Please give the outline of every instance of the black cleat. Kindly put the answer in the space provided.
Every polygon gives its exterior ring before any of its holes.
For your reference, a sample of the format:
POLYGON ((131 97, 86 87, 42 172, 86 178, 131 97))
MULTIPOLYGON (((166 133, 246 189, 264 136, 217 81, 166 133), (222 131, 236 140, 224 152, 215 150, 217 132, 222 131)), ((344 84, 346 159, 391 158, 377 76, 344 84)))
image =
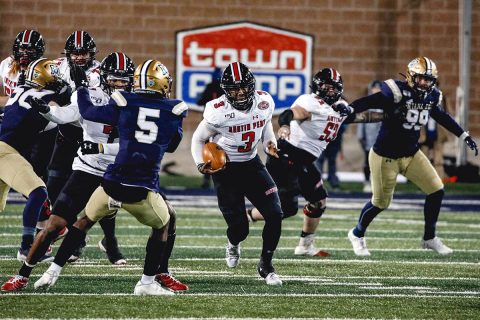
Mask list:
POLYGON ((109 261, 113 264, 116 265, 123 265, 127 264, 126 258, 124 256, 120 251, 118 247, 118 245, 116 237, 113 237, 113 239, 107 243, 107 241, 105 237, 98 243, 100 250, 106 253, 109 261))

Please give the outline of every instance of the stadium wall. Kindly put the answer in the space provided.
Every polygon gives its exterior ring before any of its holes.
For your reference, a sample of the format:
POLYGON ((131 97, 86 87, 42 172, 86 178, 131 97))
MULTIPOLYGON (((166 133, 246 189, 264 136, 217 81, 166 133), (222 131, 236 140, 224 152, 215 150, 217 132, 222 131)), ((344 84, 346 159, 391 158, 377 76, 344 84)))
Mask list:
MULTIPOLYGON (((176 31, 238 21, 248 21, 314 35, 313 71, 326 66, 336 67, 342 74, 347 98, 354 99, 366 94, 366 85, 373 79, 400 78, 399 72, 405 73, 407 62, 419 55, 427 56, 435 61, 439 70, 441 85, 450 106, 455 107, 455 94, 459 79, 459 2, 448 0, 239 0, 218 0, 206 1, 188 0, 138 1, 120 0, 116 1, 104 0, 61 1, 49 0, 0 0, 0 54, 2 58, 10 54, 13 40, 17 33, 26 28, 38 29, 44 37, 47 45, 46 56, 53 59, 61 55, 67 36, 76 29, 86 30, 95 38, 99 52, 97 57, 100 61, 107 53, 114 51, 125 51, 137 64, 148 58, 160 59, 175 77, 175 35, 176 31)), ((480 138, 480 0, 473 0, 472 20, 470 112, 469 125, 471 133, 480 138)), ((182 143, 179 151, 184 159, 189 159, 189 137, 202 116, 192 111, 185 126, 186 138, 182 143)), ((361 162, 354 159, 362 154, 358 147, 353 147, 353 156, 343 150, 346 156, 352 156, 351 161, 353 170, 360 169, 361 162)), ((195 172, 195 167, 186 160, 176 171, 187 173, 195 172)), ((353 127, 347 134, 346 144, 353 139, 353 127)))

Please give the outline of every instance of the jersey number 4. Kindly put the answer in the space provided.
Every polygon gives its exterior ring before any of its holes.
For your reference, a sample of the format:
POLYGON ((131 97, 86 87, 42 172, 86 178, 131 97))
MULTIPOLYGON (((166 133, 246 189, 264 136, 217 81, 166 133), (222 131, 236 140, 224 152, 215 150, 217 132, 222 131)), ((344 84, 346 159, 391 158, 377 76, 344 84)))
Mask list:
POLYGON ((322 135, 319 138, 319 140, 323 141, 330 142, 336 138, 338 129, 339 129, 340 124, 338 123, 331 122, 327 122, 327 124, 322 135))
POLYGON ((147 144, 151 144, 157 140, 158 127, 155 121, 156 119, 160 118, 160 110, 154 109, 144 108, 140 107, 138 112, 137 123, 138 127, 142 130, 135 131, 135 137, 138 142, 147 144), (147 120, 147 116, 148 117, 155 120, 147 120))

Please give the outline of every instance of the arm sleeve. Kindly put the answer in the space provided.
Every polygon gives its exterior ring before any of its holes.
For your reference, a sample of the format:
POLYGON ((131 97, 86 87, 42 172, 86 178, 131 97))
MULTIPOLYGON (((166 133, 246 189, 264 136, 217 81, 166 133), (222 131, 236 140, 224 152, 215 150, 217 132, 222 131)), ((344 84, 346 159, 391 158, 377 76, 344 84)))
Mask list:
POLYGON ((273 142, 277 147, 277 140, 276 140, 271 121, 268 121, 268 122, 262 132, 262 140, 264 148, 265 149, 267 149, 268 144, 270 141, 273 142))
POLYGON ((119 148, 119 143, 110 143, 106 144, 102 144, 103 146, 103 153, 107 155, 111 155, 115 156, 118 154, 119 148))
POLYGON ((458 137, 462 135, 464 131, 460 126, 448 113, 444 111, 441 107, 437 106, 437 107, 432 108, 430 113, 431 117, 435 120, 441 125, 454 134, 458 137))
POLYGON ((386 96, 381 92, 379 92, 374 94, 358 99, 351 103, 350 106, 353 107, 356 113, 364 111, 368 109, 380 109, 384 110, 388 107, 392 106, 394 104, 393 101, 386 96))
POLYGON ((118 120, 119 112, 114 100, 110 100, 110 102, 106 105, 100 106, 96 106, 91 102, 87 88, 81 88, 77 91, 78 97, 78 105, 81 116, 85 119, 91 121, 98 122, 111 125, 117 125, 118 120))
POLYGON ((183 135, 183 130, 181 126, 179 126, 177 132, 170 142, 167 148, 166 152, 171 153, 172 153, 176 150, 180 143, 182 139, 183 135))
POLYGON ((191 149, 191 153, 196 165, 198 165, 204 162, 202 153, 205 142, 209 140, 209 138, 213 136, 217 133, 214 127, 205 120, 202 120, 192 136, 191 149))
POLYGON ((42 114, 43 117, 50 121, 54 122, 58 124, 64 124, 74 122, 80 120, 80 113, 76 105, 69 105, 65 107, 50 106, 50 110, 47 114, 42 114))

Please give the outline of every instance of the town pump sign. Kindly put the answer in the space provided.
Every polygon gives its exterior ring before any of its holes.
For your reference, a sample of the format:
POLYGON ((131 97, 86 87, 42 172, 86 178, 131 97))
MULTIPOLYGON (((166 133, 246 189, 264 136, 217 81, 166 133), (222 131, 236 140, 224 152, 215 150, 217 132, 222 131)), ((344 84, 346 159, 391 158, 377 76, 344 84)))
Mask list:
POLYGON ((206 86, 212 80, 212 73, 215 67, 223 68, 231 62, 239 61, 249 66, 256 78, 256 89, 270 92, 275 101, 277 114, 292 104, 298 96, 309 91, 309 85, 311 77, 313 36, 246 22, 213 26, 191 30, 179 31, 176 36, 176 98, 184 100, 195 109, 196 102, 206 86))

